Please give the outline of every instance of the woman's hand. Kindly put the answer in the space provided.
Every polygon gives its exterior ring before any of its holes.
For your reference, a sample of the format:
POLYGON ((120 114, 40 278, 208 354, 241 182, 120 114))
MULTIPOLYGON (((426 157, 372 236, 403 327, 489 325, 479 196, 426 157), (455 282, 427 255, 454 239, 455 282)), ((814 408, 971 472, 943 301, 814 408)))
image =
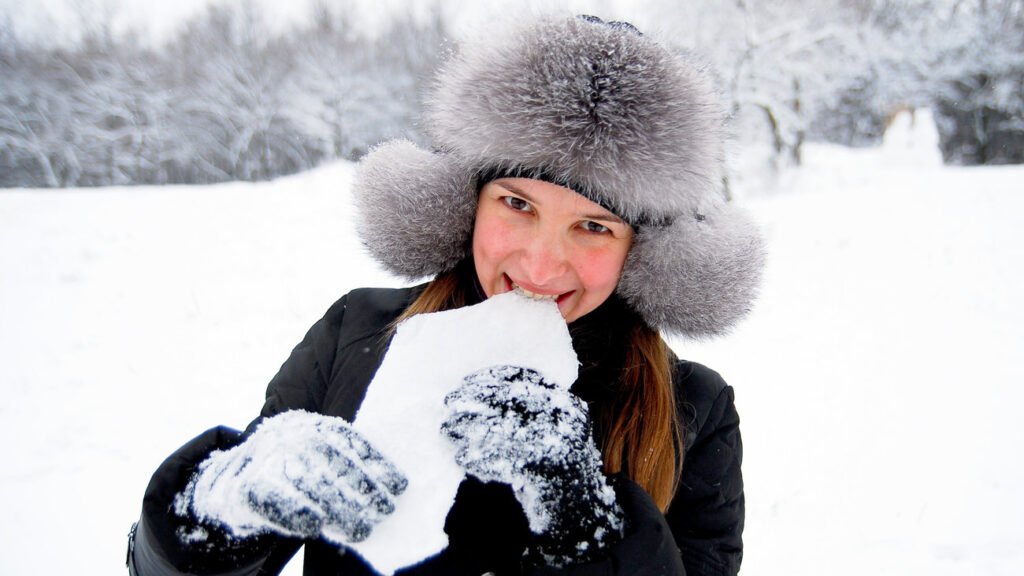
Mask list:
POLYGON ((457 446, 456 461, 470 474, 486 482, 494 481, 510 485, 522 507, 535 536, 531 554, 548 564, 561 565, 588 561, 600 557, 602 549, 620 540, 623 529, 622 513, 602 472, 600 455, 593 442, 586 404, 573 394, 546 381, 535 371, 519 367, 499 366, 479 371, 465 378, 461 386, 445 398, 449 414, 441 429, 457 446))
POLYGON ((268 532, 299 538, 321 537, 339 544, 358 542, 366 538, 377 523, 394 510, 393 497, 402 493, 407 485, 406 477, 343 419, 301 411, 289 411, 267 419, 241 444, 228 450, 214 452, 201 464, 183 492, 175 498, 176 513, 183 516, 189 513, 202 524, 213 524, 240 538, 268 532))

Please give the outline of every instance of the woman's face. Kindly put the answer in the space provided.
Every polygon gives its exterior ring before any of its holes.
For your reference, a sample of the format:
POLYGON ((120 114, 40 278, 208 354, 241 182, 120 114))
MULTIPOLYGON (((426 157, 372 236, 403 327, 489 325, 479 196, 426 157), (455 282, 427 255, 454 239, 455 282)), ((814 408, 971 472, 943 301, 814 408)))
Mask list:
POLYGON ((572 322, 595 309, 611 295, 619 280, 633 237, 633 227, 606 209, 567 188, 544 181, 522 178, 503 178, 487 183, 480 192, 472 245, 477 276, 487 297, 514 290, 536 298, 548 298, 557 302, 560 312, 567 322, 572 322))

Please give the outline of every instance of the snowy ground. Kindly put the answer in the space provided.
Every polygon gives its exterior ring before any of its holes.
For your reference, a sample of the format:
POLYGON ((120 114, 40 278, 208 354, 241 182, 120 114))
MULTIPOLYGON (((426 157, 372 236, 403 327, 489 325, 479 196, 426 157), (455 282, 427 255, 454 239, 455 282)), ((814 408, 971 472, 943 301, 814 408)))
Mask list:
MULTIPOLYGON (((810 147, 804 168, 785 177, 776 195, 749 196, 747 203, 765 228, 771 251, 765 286, 755 313, 731 337, 707 343, 672 342, 679 354, 717 368, 735 386, 743 423, 748 507, 744 575, 1017 574, 1024 559, 1024 468, 1021 455, 1024 353, 1024 244, 1024 167, 942 169, 920 139, 893 139, 883 149, 855 151, 829 147, 810 147)), ((147 478, 163 458, 184 441, 215 423, 243 427, 261 406, 264 386, 296 342, 337 296, 358 285, 397 285, 359 252, 347 206, 351 165, 339 164, 267 185, 237 184, 213 187, 0 192, 0 383, 8 399, 0 405, 0 510, 0 574, 122 574, 127 529, 138 514, 147 478)))

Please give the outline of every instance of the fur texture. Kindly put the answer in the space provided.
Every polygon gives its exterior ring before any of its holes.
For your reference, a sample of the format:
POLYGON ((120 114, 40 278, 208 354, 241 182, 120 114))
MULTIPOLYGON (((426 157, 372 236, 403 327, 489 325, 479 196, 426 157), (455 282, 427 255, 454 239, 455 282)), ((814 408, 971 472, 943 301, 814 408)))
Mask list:
POLYGON ((665 331, 700 337, 721 334, 747 313, 756 295, 764 259, 762 240, 754 224, 733 205, 724 204, 696 217, 680 218, 668 227, 648 227, 640 229, 629 254, 617 291, 648 323, 665 331))
POLYGON ((722 333, 747 311, 754 296, 763 262, 762 244, 755 228, 722 194, 725 113, 704 67, 688 56, 675 53, 630 29, 577 18, 540 20, 488 36, 485 40, 467 46, 438 72, 424 121, 436 151, 425 151, 403 140, 376 147, 360 162, 355 191, 362 217, 358 231, 371 253, 391 271, 415 279, 449 270, 468 255, 480 173, 520 169, 568 186, 635 224, 638 233, 617 291, 655 328, 697 336, 722 333))
POLYGON ((543 168, 557 179, 576 184, 577 191, 608 207, 625 220, 660 219, 692 211, 703 197, 717 193, 722 179, 724 113, 701 67, 632 32, 576 18, 559 21, 547 21, 467 48, 439 74, 427 115, 427 126, 438 148, 458 152, 476 166, 543 168))
POLYGON ((360 161, 355 198, 359 217, 357 232, 370 253, 391 272, 412 279, 430 276, 452 269, 466 256, 475 216, 477 200, 474 168, 459 161, 457 155, 426 152, 405 140, 397 140, 377 146, 360 161))

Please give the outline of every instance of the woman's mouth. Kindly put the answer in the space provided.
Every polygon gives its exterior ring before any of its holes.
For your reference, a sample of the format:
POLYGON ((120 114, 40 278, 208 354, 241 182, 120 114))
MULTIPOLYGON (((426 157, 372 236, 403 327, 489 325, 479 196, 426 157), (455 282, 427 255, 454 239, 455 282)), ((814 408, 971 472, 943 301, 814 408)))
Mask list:
POLYGON ((557 300, 560 294, 541 294, 529 290, 523 287, 513 280, 507 274, 503 274, 503 276, 505 287, 505 291, 513 291, 524 297, 537 300, 557 300))
POLYGON ((512 289, 518 294, 525 297, 536 300, 543 300, 556 301, 560 295, 556 294, 540 294, 532 292, 520 286, 514 282, 512 282, 512 289))

